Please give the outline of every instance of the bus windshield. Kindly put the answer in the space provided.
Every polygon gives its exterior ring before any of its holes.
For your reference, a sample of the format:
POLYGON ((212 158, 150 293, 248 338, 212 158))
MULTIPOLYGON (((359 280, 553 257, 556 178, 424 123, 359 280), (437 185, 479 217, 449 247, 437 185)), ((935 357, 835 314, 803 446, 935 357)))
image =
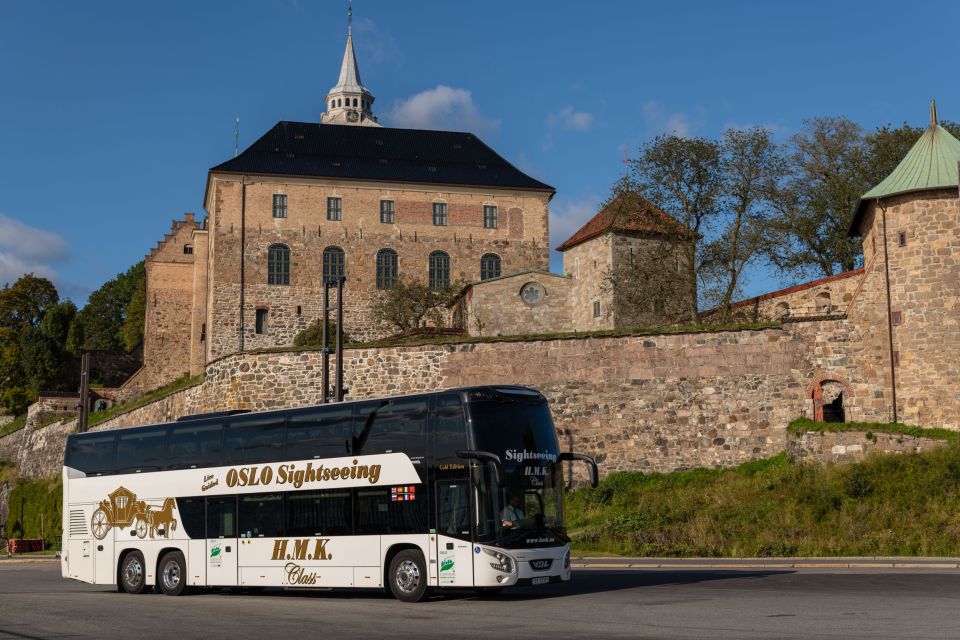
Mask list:
POLYGON ((477 470, 482 478, 477 484, 480 519, 477 538, 490 540, 506 546, 529 546, 555 544, 564 539, 562 506, 563 486, 562 465, 556 462, 559 450, 556 434, 547 403, 541 396, 535 399, 506 396, 473 401, 469 405, 475 448, 499 455, 503 464, 503 488, 496 487, 488 470, 477 470))

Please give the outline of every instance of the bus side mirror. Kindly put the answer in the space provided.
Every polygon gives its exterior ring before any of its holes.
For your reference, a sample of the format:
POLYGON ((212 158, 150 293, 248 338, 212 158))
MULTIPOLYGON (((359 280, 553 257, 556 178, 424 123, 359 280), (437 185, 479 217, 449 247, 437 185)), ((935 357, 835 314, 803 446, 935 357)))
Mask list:
POLYGON ((598 486, 599 476, 598 467, 595 461, 592 457, 582 454, 570 452, 562 452, 558 457, 558 462, 569 461, 581 461, 586 463, 590 471, 591 481, 591 487, 595 488, 598 486))
POLYGON ((458 457, 466 459, 474 459, 486 463, 491 469, 496 483, 498 487, 503 487, 502 474, 502 463, 499 456, 490 452, 474 450, 459 450, 456 452, 458 457))

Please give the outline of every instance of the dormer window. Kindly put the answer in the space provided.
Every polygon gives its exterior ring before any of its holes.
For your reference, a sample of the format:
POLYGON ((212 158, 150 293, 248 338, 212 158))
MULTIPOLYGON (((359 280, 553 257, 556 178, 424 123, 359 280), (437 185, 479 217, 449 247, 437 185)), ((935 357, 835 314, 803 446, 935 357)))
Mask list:
POLYGON ((193 249, 192 245, 186 243, 183 247, 183 252, 185 255, 189 255, 193 254, 193 249))

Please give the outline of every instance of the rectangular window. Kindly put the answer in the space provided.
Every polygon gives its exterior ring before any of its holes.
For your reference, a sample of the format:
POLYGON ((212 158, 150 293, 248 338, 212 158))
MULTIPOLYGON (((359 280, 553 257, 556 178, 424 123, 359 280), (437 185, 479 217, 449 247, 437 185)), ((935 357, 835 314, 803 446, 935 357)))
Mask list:
POLYGON ((483 227, 493 229, 497 228, 498 224, 497 217, 498 219, 498 208, 494 205, 483 205, 483 227))
POLYGON ((201 497, 190 497, 186 498, 176 498, 179 521, 178 527, 182 527, 187 536, 194 539, 202 539, 206 537, 205 530, 205 498, 201 497))
POLYGON ((292 460, 299 460, 342 456, 351 454, 352 436, 352 423, 353 409, 349 406, 344 407, 299 409, 288 412, 285 458, 292 460))
POLYGON ((426 513, 429 500, 424 484, 392 487, 358 488, 355 492, 355 513, 356 535, 362 535, 417 533, 426 532, 426 513))
POLYGON ((903 316, 902 311, 892 311, 891 314, 892 326, 899 326, 902 324, 903 316))
POLYGON ((427 398, 402 398, 367 402, 360 405, 354 429, 353 455, 363 455, 396 452, 404 452, 412 459, 425 456, 427 423, 427 398))
POLYGON ((297 491, 286 494, 286 535, 306 537, 348 535, 352 534, 352 503, 350 490, 328 490, 324 491, 297 491))
POLYGON ((274 218, 287 218, 287 194, 273 194, 273 203, 272 210, 274 218))
POLYGON ((223 538, 237 538, 236 497, 235 496, 207 498, 206 509, 207 537, 212 539, 223 538))
POLYGON ((238 500, 239 537, 245 538, 284 537, 284 495, 279 493, 239 495, 238 500))
POLYGON ((433 225, 438 226, 447 226, 447 203, 433 203, 433 225))
POLYGON ((268 310, 264 309, 256 309, 255 326, 255 334, 265 334, 267 331, 268 310))
POLYGON ((66 466, 83 472, 90 476, 114 473, 115 464, 116 442, 116 434, 105 434, 94 433, 88 435, 74 436, 69 439, 66 456, 66 466))
POLYGON ((395 202, 392 200, 380 200, 380 222, 386 224, 393 224, 395 221, 395 202))
POLYGON ((222 437, 223 427, 221 423, 213 423, 196 421, 201 423, 177 425, 172 428, 168 438, 167 451, 167 460, 168 468, 175 469, 183 469, 218 466, 222 463, 222 437))
POLYGON ((437 396, 434 418, 434 457, 436 465, 446 465, 463 467, 464 463, 457 455, 457 451, 469 448, 467 441, 464 414, 459 394, 450 393, 437 396))
POLYGON ((601 313, 601 306, 599 301, 597 301, 593 303, 593 317, 597 318, 600 317, 601 313))
POLYGON ((266 463, 282 460, 284 447, 283 418, 279 416, 268 418, 245 416, 228 419, 229 423, 224 433, 224 465, 239 465, 258 462, 266 463))
POLYGON ((327 219, 333 221, 338 221, 342 220, 342 199, 338 197, 327 197, 327 219))
POLYGON ((899 232, 898 237, 898 244, 901 248, 902 247, 906 246, 907 242, 906 232, 899 232))
POLYGON ((116 472, 121 473, 134 473, 161 470, 166 462, 165 458, 167 430, 164 426, 144 429, 138 429, 128 433, 121 433, 117 440, 117 453, 116 472))

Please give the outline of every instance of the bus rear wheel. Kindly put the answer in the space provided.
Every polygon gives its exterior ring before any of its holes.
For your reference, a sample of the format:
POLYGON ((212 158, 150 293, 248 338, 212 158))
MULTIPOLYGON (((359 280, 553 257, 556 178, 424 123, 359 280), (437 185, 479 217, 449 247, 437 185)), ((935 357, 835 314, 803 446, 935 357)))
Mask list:
POLYGON ((426 593, 428 585, 428 575, 423 554, 416 550, 408 549, 399 552, 391 561, 388 573, 390 592, 399 600, 405 602, 417 602, 423 599, 426 593))
POLYGON ((186 567, 184 558, 181 552, 177 551, 171 551, 164 555, 160 562, 158 574, 158 582, 161 592, 166 595, 175 596, 181 595, 185 591, 187 575, 186 567))
POLYGON ((142 554, 138 551, 132 551, 125 556, 120 568, 120 585, 123 591, 130 594, 139 594, 144 592, 145 588, 145 564, 142 554))

